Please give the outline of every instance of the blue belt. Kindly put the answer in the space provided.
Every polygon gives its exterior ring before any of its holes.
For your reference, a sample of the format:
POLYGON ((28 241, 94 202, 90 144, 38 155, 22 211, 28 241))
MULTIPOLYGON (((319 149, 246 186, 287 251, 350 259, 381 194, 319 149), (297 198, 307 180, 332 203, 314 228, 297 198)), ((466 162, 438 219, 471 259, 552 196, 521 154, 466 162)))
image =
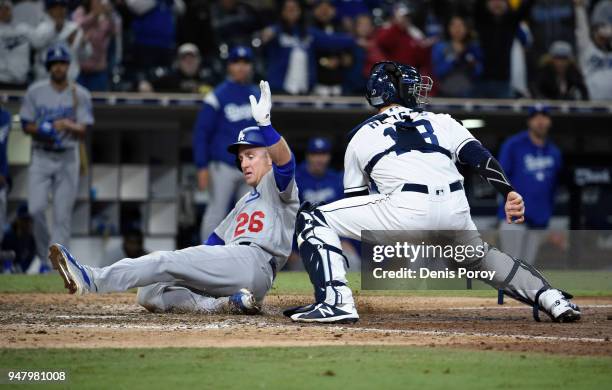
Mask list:
MULTIPOLYGON (((430 193, 427 185, 411 183, 407 183, 402 186, 401 192, 417 192, 426 194, 430 193)), ((463 188, 461 181, 455 181, 448 186, 451 192, 462 190, 463 188)))

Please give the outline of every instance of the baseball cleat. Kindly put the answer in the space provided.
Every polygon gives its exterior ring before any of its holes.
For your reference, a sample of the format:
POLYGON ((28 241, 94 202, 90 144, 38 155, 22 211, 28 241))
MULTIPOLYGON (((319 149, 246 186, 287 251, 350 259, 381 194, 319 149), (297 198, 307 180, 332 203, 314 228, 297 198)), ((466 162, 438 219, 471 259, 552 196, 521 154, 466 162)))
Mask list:
POLYGON ((287 317, 292 317, 294 314, 307 312, 313 310, 316 305, 316 303, 315 303, 303 306, 297 306, 288 308, 283 311, 283 315, 287 317))
POLYGON ((70 294, 84 295, 90 292, 92 288, 92 284, 91 279, 84 267, 76 261, 76 260, 64 246, 60 244, 52 244, 49 249, 49 258, 52 264, 53 268, 57 270, 64 281, 65 288, 68 289, 70 294))
POLYGON ((247 314, 251 315, 260 313, 260 308, 255 299, 254 295, 247 289, 243 288, 238 292, 229 297, 229 301, 231 309, 232 309, 240 314, 247 314))
POLYGON ((573 322, 579 320, 581 317, 581 313, 579 307, 570 301, 567 296, 557 289, 548 289, 540 295, 539 300, 540 307, 550 316, 553 321, 558 322, 573 322))
POLYGON ((360 319, 354 304, 348 304, 333 306, 324 302, 316 305, 309 311, 297 313, 291 316, 291 319, 296 322, 317 323, 343 323, 347 324, 356 322, 360 319))

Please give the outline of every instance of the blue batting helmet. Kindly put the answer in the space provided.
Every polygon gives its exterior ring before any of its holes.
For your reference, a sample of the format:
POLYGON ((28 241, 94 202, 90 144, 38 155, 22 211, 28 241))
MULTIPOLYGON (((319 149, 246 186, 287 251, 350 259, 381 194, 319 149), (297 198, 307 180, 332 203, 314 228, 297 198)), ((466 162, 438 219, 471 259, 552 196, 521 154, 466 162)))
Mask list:
POLYGON ((71 61, 70 54, 67 47, 63 45, 59 44, 53 46, 49 48, 46 54, 45 61, 45 65, 48 70, 51 65, 56 62, 61 62, 68 63, 71 61))
POLYGON ((405 65, 390 61, 377 62, 371 69, 369 78, 366 85, 366 98, 371 106, 378 108, 394 103, 398 104, 411 108, 417 107, 418 105, 426 103, 428 92, 432 89, 433 83, 432 79, 427 76, 421 76, 417 69, 413 66, 405 65))
POLYGON ((249 145, 253 147, 265 147, 266 145, 263 135, 257 126, 253 126, 242 129, 238 136, 238 140, 234 143, 228 146, 227 151, 235 155, 236 155, 236 166, 241 170, 241 165, 238 156, 239 147, 242 145, 249 145))

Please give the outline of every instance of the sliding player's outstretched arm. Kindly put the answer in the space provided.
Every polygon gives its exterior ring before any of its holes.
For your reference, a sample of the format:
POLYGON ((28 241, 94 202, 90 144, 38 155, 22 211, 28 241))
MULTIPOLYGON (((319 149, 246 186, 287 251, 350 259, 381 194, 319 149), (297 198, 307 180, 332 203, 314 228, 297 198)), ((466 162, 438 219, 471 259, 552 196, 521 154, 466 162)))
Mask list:
POLYGON ((278 166, 283 166, 292 161, 292 153, 286 141, 272 126, 270 113, 272 105, 270 88, 268 82, 263 80, 260 82, 261 96, 258 102, 254 95, 250 95, 250 99, 253 116, 262 132, 272 161, 278 166))

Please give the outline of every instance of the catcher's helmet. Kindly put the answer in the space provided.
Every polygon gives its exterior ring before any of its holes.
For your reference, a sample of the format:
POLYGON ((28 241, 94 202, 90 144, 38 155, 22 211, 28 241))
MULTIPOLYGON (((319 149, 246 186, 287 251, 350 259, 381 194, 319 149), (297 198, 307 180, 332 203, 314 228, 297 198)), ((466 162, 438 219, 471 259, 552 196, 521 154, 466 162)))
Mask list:
POLYGON ((411 108, 426 103, 428 92, 432 89, 433 83, 432 79, 427 76, 421 76, 417 69, 411 66, 389 61, 375 63, 370 71, 370 75, 366 85, 366 98, 370 105, 378 108, 393 103, 399 104, 411 108))
POLYGON ((53 46, 49 48, 46 54, 45 61, 45 65, 48 71, 53 63, 59 62, 70 63, 71 59, 70 54, 66 46, 59 44, 53 46))
POLYGON ((253 147, 265 147, 266 145, 263 136, 261 132, 257 126, 253 126, 242 129, 238 136, 238 140, 234 143, 228 146, 227 150, 236 156, 236 166, 241 170, 241 165, 238 156, 239 147, 242 145, 249 145, 253 147))

